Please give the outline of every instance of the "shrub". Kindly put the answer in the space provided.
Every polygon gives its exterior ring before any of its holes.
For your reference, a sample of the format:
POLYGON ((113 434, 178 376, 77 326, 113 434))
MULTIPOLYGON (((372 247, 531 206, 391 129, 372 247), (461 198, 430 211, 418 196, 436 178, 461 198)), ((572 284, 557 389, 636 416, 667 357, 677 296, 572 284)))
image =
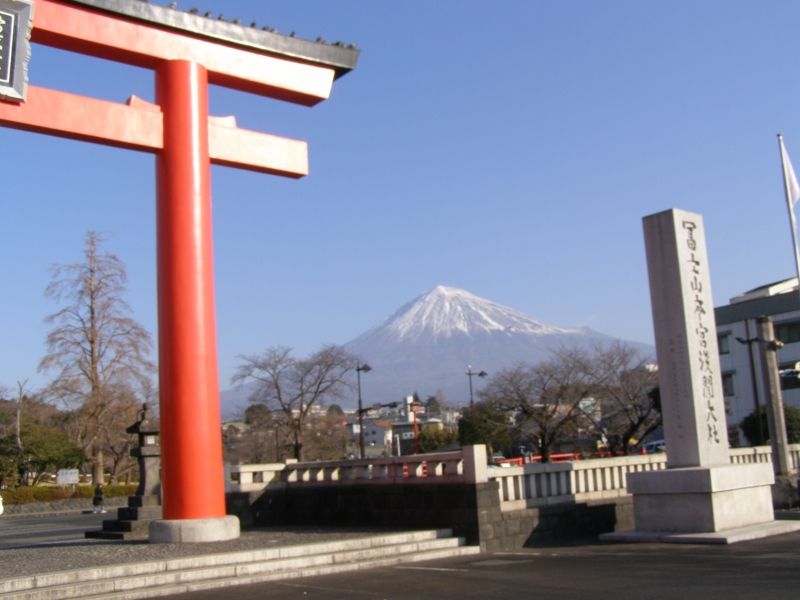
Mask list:
MULTIPOLYGON (((34 502, 46 502, 62 500, 72 498, 92 498, 95 487, 88 485, 78 485, 74 490, 70 487, 48 486, 39 486, 31 487, 25 486, 9 489, 2 492, 4 502, 8 504, 24 504, 34 502)), ((137 484, 104 485, 104 493, 106 497, 127 496, 133 495, 137 489, 137 484)))
MULTIPOLYGON (((766 410, 762 405, 759 409, 758 419, 755 410, 741 422, 740 427, 750 444, 754 446, 767 444, 768 428, 766 410), (758 434, 763 434, 763 437, 758 434)), ((800 409, 784 405, 784 411, 788 441, 790 443, 800 443, 800 409)))

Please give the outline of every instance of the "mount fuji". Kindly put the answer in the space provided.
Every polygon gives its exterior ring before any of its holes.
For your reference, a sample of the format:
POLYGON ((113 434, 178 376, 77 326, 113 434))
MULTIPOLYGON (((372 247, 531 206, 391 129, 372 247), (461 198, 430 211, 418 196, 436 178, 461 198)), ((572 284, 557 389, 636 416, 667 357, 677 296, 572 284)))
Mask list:
MULTIPOLYGON (((439 286, 404 305, 381 324, 345 344, 344 348, 373 368, 362 376, 362 394, 366 405, 395 401, 416 391, 423 399, 440 391, 449 405, 467 404, 469 400, 469 384, 466 373, 469 366, 474 372, 485 371, 491 374, 519 363, 536 363, 550 357, 553 351, 566 348, 591 348, 621 340, 586 328, 562 328, 540 322, 518 311, 479 297, 458 288, 439 286)), ((646 356, 654 356, 654 348, 645 344, 627 341, 646 356)), ((483 385, 478 378, 472 382, 476 391, 483 385)))
MULTIPOLYGON (((405 396, 417 392, 422 399, 441 392, 446 403, 452 406, 469 404, 469 384, 466 373, 469 366, 474 373, 485 371, 490 375, 521 362, 534 364, 550 357, 558 349, 593 348, 621 340, 586 328, 562 328, 540 322, 518 311, 479 297, 458 288, 439 286, 404 305, 382 323, 345 344, 344 348, 372 368, 361 376, 362 396, 365 406, 402 400, 405 396)), ((247 404, 251 388, 246 385, 221 392, 222 410, 224 418, 231 418, 242 413, 247 404)), ((656 355, 653 347, 636 342, 626 342, 648 357, 656 355)), ((353 408, 357 401, 354 393, 352 399, 339 402, 342 406, 353 408)), ((476 394, 484 384, 478 377, 472 381, 476 394)))

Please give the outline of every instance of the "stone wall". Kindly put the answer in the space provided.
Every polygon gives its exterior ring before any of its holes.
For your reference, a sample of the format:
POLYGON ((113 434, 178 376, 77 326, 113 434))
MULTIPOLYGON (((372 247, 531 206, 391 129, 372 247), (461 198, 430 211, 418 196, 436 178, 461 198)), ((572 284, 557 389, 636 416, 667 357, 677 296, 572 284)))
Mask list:
POLYGON ((511 550, 523 547, 581 539, 595 539, 598 534, 633 527, 631 502, 629 498, 593 503, 568 504, 503 512, 500 507, 497 482, 471 484, 304 486, 275 488, 259 493, 228 493, 228 513, 238 515, 243 527, 287 525, 319 525, 344 527, 449 528, 472 544, 478 544, 486 551, 511 550))
POLYGON ((482 549, 491 552, 503 550, 507 551, 524 547, 536 547, 567 543, 574 541, 594 541, 602 533, 633 529, 633 510, 631 498, 621 498, 608 501, 556 505, 545 507, 517 510, 504 512, 494 511, 487 512, 482 519, 480 541, 482 549))

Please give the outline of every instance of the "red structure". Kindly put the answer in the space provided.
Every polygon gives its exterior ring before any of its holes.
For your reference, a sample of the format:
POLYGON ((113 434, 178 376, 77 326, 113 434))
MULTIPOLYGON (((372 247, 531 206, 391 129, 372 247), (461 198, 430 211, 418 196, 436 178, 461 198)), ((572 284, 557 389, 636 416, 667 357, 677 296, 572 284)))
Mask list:
POLYGON ((28 86, 25 102, 0 102, 0 125, 148 152, 157 154, 157 225, 159 366, 162 456, 162 498, 165 522, 178 522, 178 531, 170 541, 209 541, 233 537, 239 533, 213 527, 213 520, 225 520, 225 508, 216 345, 210 182, 210 163, 297 178, 308 174, 306 143, 237 128, 233 120, 208 117, 207 84, 212 83, 311 107, 329 96, 334 79, 354 68, 359 54, 355 47, 312 42, 134 0, 34 0, 32 42, 152 69, 156 80, 155 105, 132 97, 125 105, 28 86), (193 520, 212 521, 211 528, 180 528, 193 520))

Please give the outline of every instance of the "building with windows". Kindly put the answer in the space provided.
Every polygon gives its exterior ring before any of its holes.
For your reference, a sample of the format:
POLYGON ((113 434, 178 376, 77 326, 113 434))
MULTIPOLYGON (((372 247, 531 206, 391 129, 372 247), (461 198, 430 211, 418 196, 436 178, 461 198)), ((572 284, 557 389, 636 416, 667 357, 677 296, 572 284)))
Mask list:
POLYGON ((715 311, 723 388, 731 446, 747 445, 747 441, 741 433, 739 426, 742 420, 755 410, 757 406, 764 406, 767 396, 762 374, 762 349, 758 339, 757 319, 762 316, 772 317, 776 338, 786 344, 778 352, 779 367, 782 371, 781 386, 784 403, 800 409, 800 380, 796 371, 796 364, 800 359, 800 290, 796 276, 789 279, 759 287, 731 299, 729 304, 717 307, 715 311))

